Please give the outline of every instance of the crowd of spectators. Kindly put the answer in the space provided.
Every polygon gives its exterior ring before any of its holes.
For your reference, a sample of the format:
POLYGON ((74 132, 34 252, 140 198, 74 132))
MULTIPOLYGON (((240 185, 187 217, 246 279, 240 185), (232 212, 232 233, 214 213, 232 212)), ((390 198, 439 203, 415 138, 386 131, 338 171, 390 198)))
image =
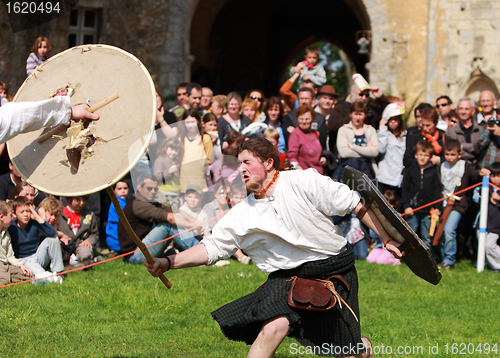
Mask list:
MULTIPOLYGON (((214 95, 212 89, 193 83, 181 83, 176 87, 177 105, 166 109, 161 93, 157 90, 157 110, 155 131, 147 151, 129 175, 114 184, 113 189, 124 213, 138 237, 147 245, 160 243, 150 248, 152 255, 158 257, 168 252, 184 250, 197 244, 204 235, 209 235, 215 224, 225 212, 245 198, 247 192, 239 175, 236 148, 251 136, 264 136, 279 150, 282 170, 315 170, 337 181, 342 181, 344 168, 348 165, 363 172, 378 185, 379 189, 429 247, 442 269, 452 268, 459 257, 475 260, 477 242, 474 224, 479 209, 469 190, 443 203, 439 201, 423 210, 419 208, 481 181, 480 175, 491 175, 492 184, 500 185, 500 119, 496 110, 496 98, 490 90, 481 92, 478 105, 469 97, 459 99, 455 108, 451 99, 445 95, 438 97, 435 104, 420 103, 413 109, 416 125, 407 129, 402 114, 390 115, 384 110, 400 99, 384 95, 377 85, 363 91, 353 84, 350 93, 339 95, 326 81, 324 68, 318 63, 319 50, 311 45, 306 50, 305 60, 292 67, 289 78, 282 86, 278 94, 266 97, 262 91, 253 88, 243 96, 237 92, 214 95), (447 220, 442 217, 443 235, 434 239, 429 233, 432 215, 438 215, 448 207, 447 220), (296 93, 291 90, 296 81, 299 87, 296 93), (176 236, 171 240, 160 242, 169 236, 176 236)), ((145 259, 132 240, 118 216, 117 210, 103 193, 77 197, 57 198, 38 191, 23 180, 10 162, 0 177, 0 284, 35 277, 46 277, 67 267, 75 267, 102 260, 103 256, 131 253, 124 258, 131 263, 142 263, 145 259)), ((380 242, 353 215, 334 219, 355 251, 357 258, 385 264, 400 264, 386 255, 380 242)), ((487 244, 487 263, 492 270, 500 270, 499 221, 500 194, 495 187, 491 194, 487 244)), ((38 38, 26 63, 28 72, 42 62, 51 48, 47 38, 38 38)), ((0 95, 3 103, 10 98, 7 84, 0 81, 0 95)), ((234 257, 245 265, 251 261, 240 249, 234 257)), ((2 156, 8 158, 7 150, 1 146, 2 156)), ((231 263, 224 260, 218 267, 231 263)))

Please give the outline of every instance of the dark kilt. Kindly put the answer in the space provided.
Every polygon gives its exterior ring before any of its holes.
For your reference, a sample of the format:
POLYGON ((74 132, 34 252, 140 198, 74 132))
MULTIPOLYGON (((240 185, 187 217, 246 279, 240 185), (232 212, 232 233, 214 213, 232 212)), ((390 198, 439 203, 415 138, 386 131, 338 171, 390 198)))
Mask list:
POLYGON ((357 275, 354 264, 354 254, 351 246, 347 244, 347 250, 343 253, 324 260, 305 263, 299 267, 291 270, 282 270, 271 273, 265 283, 254 292, 223 306, 212 313, 213 318, 217 321, 226 337, 232 340, 245 342, 250 345, 254 342, 258 335, 264 322, 272 318, 283 315, 289 316, 290 325, 289 336, 294 338, 304 346, 313 348, 327 345, 329 351, 333 352, 332 347, 351 347, 361 342, 360 325, 345 305, 340 309, 338 305, 328 311, 322 312, 315 312, 292 309, 287 302, 287 296, 291 283, 289 279, 293 276, 297 276, 309 278, 324 278, 334 275, 342 275, 350 286, 350 291, 346 290, 343 284, 334 279, 337 291, 353 310, 359 319, 358 292, 358 284, 357 275))

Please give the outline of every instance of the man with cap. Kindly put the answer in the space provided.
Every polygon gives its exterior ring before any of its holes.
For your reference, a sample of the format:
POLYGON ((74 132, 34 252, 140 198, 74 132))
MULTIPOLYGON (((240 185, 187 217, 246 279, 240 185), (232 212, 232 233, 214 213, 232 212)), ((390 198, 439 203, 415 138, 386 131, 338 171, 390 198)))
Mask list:
POLYGON ((316 112, 324 115, 327 122, 330 115, 331 110, 335 104, 337 97, 335 89, 332 85, 323 85, 317 95, 318 103, 315 109, 316 112))

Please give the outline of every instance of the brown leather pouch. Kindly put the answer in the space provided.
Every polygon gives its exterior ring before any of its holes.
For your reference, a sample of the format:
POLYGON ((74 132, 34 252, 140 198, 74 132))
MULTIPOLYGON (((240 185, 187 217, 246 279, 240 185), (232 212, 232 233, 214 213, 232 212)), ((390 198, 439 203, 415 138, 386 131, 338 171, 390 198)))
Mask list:
POLYGON ((300 278, 302 277, 292 277, 293 281, 289 291, 287 300, 289 305, 294 308, 303 310, 324 311, 331 309, 336 305, 339 299, 343 301, 339 294, 337 293, 333 284, 330 280, 331 278, 335 278, 341 281, 349 291, 349 286, 343 277, 339 275, 329 277, 327 280, 300 278))

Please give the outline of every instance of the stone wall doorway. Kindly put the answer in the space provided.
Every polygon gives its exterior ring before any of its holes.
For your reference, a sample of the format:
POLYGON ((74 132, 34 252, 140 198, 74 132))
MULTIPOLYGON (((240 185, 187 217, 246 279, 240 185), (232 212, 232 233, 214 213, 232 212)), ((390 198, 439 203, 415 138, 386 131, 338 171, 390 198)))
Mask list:
POLYGON ((189 39, 189 53, 194 56, 194 61, 191 65, 191 80, 214 89, 214 93, 226 93, 233 90, 244 92, 252 88, 262 89, 268 95, 277 94, 288 63, 293 55, 306 44, 321 40, 337 44, 348 56, 358 71, 365 75, 365 65, 369 60, 367 55, 359 55, 356 40, 356 31, 371 29, 369 18, 362 0, 310 0, 306 2, 299 0, 203 0, 197 4, 192 16, 189 39))

